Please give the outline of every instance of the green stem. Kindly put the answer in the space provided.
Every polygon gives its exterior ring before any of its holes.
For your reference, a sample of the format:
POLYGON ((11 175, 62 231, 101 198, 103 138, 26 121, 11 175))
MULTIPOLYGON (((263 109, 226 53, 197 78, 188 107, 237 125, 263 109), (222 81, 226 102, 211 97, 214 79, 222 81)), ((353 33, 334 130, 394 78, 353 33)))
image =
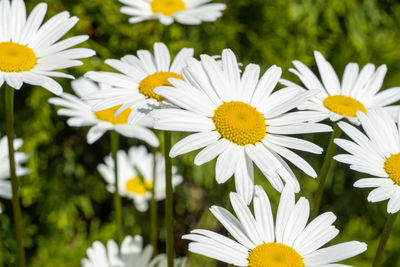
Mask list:
POLYGON ((165 210, 166 232, 166 242, 168 263, 168 267, 173 267, 174 257, 174 247, 173 224, 173 194, 172 183, 171 160, 169 156, 169 152, 171 147, 171 133, 167 131, 164 131, 164 151, 165 163, 166 193, 165 210))
POLYGON ((381 266, 380 263, 382 259, 383 253, 388 240, 390 236, 391 231, 395 221, 398 215, 398 212, 394 214, 389 214, 384 227, 383 231, 381 235, 379 244, 376 253, 372 267, 376 267, 381 266))
POLYGON ((318 177, 318 188, 316 193, 314 202, 315 204, 312 216, 312 219, 318 216, 321 203, 325 187, 326 182, 332 162, 333 162, 333 157, 335 153, 336 148, 336 144, 334 143, 334 139, 339 137, 341 133, 341 130, 337 124, 338 123, 334 123, 333 130, 333 131, 331 135, 328 147, 326 151, 326 152, 323 163, 320 173, 318 177))
POLYGON ((26 265, 25 254, 23 240, 23 235, 22 214, 20 205, 19 200, 19 186, 15 168, 15 161, 13 141, 14 137, 14 89, 6 85, 5 86, 5 103, 6 125, 6 131, 8 143, 10 174, 12 189, 12 204, 15 230, 17 246, 17 266, 23 267, 26 265))
POLYGON ((155 189, 157 180, 156 173, 157 167, 156 154, 157 150, 153 148, 152 152, 153 156, 153 182, 152 195, 150 205, 150 217, 151 225, 150 240, 154 250, 153 251, 153 256, 157 255, 157 246, 158 226, 157 228, 158 220, 158 211, 157 202, 155 198, 155 189))
POLYGON ((117 225, 116 230, 117 240, 118 244, 121 244, 123 237, 122 211, 122 205, 121 198, 119 192, 118 168, 117 152, 119 148, 119 136, 117 132, 111 130, 110 135, 111 150, 113 161, 114 159, 114 166, 115 186, 114 201, 116 217, 116 221, 117 225))

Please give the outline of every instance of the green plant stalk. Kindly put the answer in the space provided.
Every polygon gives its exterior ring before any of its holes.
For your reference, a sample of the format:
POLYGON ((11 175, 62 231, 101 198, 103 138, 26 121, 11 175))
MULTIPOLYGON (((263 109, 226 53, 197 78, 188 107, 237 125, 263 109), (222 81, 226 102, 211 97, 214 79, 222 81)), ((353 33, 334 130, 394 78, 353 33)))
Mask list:
POLYGON ((338 123, 334 123, 333 127, 333 131, 331 135, 327 150, 324 159, 323 164, 318 177, 318 186, 314 201, 314 209, 312 215, 312 219, 318 216, 321 203, 324 191, 327 178, 328 177, 331 166, 336 149, 336 144, 334 143, 334 139, 339 137, 341 133, 341 130, 337 124, 338 123))
POLYGON ((152 172, 153 178, 153 182, 152 195, 150 205, 150 219, 151 223, 150 242, 153 247, 153 256, 157 255, 157 246, 158 226, 157 228, 158 220, 158 211, 157 202, 155 198, 155 189, 157 180, 156 173, 157 167, 156 154, 157 150, 153 148, 152 152, 153 156, 153 174, 152 172))
POLYGON ((112 157, 114 162, 114 167, 115 185, 114 200, 116 219, 116 225, 117 223, 116 230, 117 240, 118 244, 121 244, 123 237, 122 211, 122 205, 121 198, 119 192, 118 168, 118 165, 117 152, 119 148, 119 137, 118 133, 114 131, 110 131, 110 140, 112 157))
POLYGON ((5 84, 5 103, 6 125, 6 131, 8 143, 9 159, 10 174, 12 189, 12 205, 17 247, 17 266, 24 267, 26 263, 24 247, 23 236, 22 214, 19 199, 19 185, 18 180, 16 175, 15 162, 14 148, 13 144, 14 134, 14 89, 5 84))
POLYGON ((164 146, 165 168, 166 190, 165 212, 166 232, 166 245, 167 251, 168 267, 173 267, 174 261, 174 246, 173 225, 173 200, 172 177, 172 171, 171 160, 169 156, 169 152, 171 148, 171 133, 167 131, 164 131, 164 146))
POLYGON ((389 214, 384 227, 383 231, 381 235, 380 240, 373 263, 372 267, 377 267, 381 266, 380 263, 382 259, 383 253, 388 240, 390 236, 391 231, 395 221, 398 215, 398 212, 394 214, 389 214))

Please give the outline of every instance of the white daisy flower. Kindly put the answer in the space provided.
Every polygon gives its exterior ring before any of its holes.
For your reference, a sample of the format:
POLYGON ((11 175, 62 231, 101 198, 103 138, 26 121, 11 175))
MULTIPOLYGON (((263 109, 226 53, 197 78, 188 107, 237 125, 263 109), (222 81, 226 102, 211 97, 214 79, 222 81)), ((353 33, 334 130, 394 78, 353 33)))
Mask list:
POLYGON ((131 16, 129 19, 129 23, 138 23, 147 20, 158 19, 163 25, 170 25, 175 21, 182 24, 194 25, 201 24, 203 21, 207 22, 211 22, 215 21, 222 16, 222 12, 226 9, 226 5, 221 3, 208 3, 213 0, 119 0, 122 4, 127 5, 120 9, 121 13, 131 16))
POLYGON ((184 48, 180 50, 171 64, 171 56, 165 44, 161 43, 154 43, 154 57, 148 50, 141 50, 137 51, 137 57, 133 55, 124 56, 121 60, 109 59, 104 62, 122 73, 122 74, 111 72, 89 72, 85 75, 92 80, 112 86, 110 90, 95 93, 88 96, 88 99, 100 100, 93 108, 94 111, 98 111, 119 105, 123 105, 117 110, 116 116, 128 108, 132 109, 128 121, 133 123, 141 118, 147 113, 154 109, 169 105, 163 98, 152 91, 158 86, 169 85, 168 78, 177 78, 181 79, 182 70, 185 65, 185 59, 193 56, 194 50, 190 48, 184 48))
MULTIPOLYGON (((133 200, 137 209, 142 212, 146 211, 148 208, 148 203, 151 198, 154 183, 153 170, 153 155, 147 151, 146 147, 142 146, 138 147, 130 147, 128 154, 124 151, 120 149, 117 153, 119 193, 122 196, 129 198, 133 200)), ((158 201, 165 199, 165 165, 164 158, 161 153, 157 152, 156 155, 156 181, 154 190, 155 192, 155 199, 158 201)), ((107 190, 113 193, 115 190, 115 185, 114 162, 111 156, 107 156, 105 159, 105 164, 101 164, 97 167, 107 184, 107 190)), ((182 176, 176 174, 177 169, 173 165, 172 172, 172 180, 173 188, 182 182, 182 176)))
POLYGON ((364 252, 368 248, 365 243, 356 241, 346 242, 324 248, 320 248, 338 235, 339 231, 331 224, 336 220, 336 216, 331 212, 321 214, 307 225, 310 209, 308 200, 302 196, 296 203, 293 188, 288 184, 282 192, 275 223, 273 217, 271 206, 267 195, 261 186, 256 186, 253 203, 254 207, 254 216, 241 196, 236 193, 230 193, 231 202, 237 218, 224 208, 213 205, 210 210, 213 214, 223 225, 236 241, 211 231, 199 229, 191 231, 191 233, 182 237, 192 241, 189 245, 189 250, 196 253, 238 266, 260 267, 265 266, 290 266, 294 267, 311 266, 349 266, 335 263, 344 260, 364 252))
POLYGON ((128 124, 128 116, 131 111, 129 108, 125 110, 117 117, 113 115, 119 107, 118 105, 101 111, 95 112, 92 111, 93 101, 83 99, 86 94, 99 93, 104 92, 104 85, 97 86, 96 84, 84 78, 80 78, 71 82, 71 86, 77 96, 68 93, 64 93, 59 97, 49 99, 49 103, 64 107, 58 111, 58 115, 70 117, 67 121, 69 126, 74 127, 92 126, 87 135, 87 140, 89 144, 91 144, 98 140, 106 131, 114 130, 124 136, 131 138, 136 138, 145 142, 152 146, 159 147, 159 141, 157 137, 152 131, 147 128, 153 125, 153 122, 151 118, 147 116, 143 116, 136 124, 128 124))
MULTIPOLYGON (((387 69, 386 65, 381 65, 376 70, 374 65, 370 63, 366 65, 359 71, 359 66, 355 63, 350 63, 346 65, 341 84, 332 65, 324 58, 320 52, 315 51, 314 54, 322 81, 322 84, 317 77, 309 68, 299 61, 292 61, 296 69, 288 69, 300 78, 305 88, 298 86, 304 90, 319 89, 320 93, 314 98, 300 108, 317 111, 326 115, 324 119, 328 118, 333 121, 337 121, 345 118, 358 126, 357 110, 366 113, 370 108, 384 107, 400 100, 400 87, 390 88, 378 93, 382 85, 387 69)), ((297 86, 295 84, 282 78, 281 83, 288 86, 297 86)), ((399 106, 387 107, 394 113, 399 110, 399 106)))
POLYGON ((373 178, 364 178, 355 182, 354 186, 362 188, 376 188, 368 195, 368 201, 373 202, 379 202, 389 199, 387 209, 388 213, 397 213, 400 209, 400 115, 397 127, 395 122, 388 113, 381 109, 371 110, 366 113, 358 112, 357 115, 364 130, 365 134, 349 124, 341 121, 338 125, 353 141, 349 141, 344 139, 335 139, 335 143, 349 153, 338 155, 333 158, 342 163, 349 164, 351 169, 374 176, 373 178))
MULTIPOLYGON (((109 240, 106 248, 100 241, 95 241, 91 247, 87 249, 87 258, 81 259, 81 265, 84 267, 167 267, 166 256, 165 254, 161 254, 151 259, 153 252, 153 248, 150 244, 143 248, 143 238, 138 235, 134 236, 126 236, 122 242, 120 249, 120 256, 119 253, 119 248, 117 244, 114 240, 109 240)), ((184 259, 176 259, 175 262, 174 267, 185 267, 184 259)))
POLYGON ((281 191, 283 187, 282 179, 287 183, 293 184, 297 193, 300 189, 299 184, 291 169, 283 159, 285 158, 307 174, 315 178, 316 174, 312 167, 303 159, 288 149, 295 149, 320 154, 323 150, 311 142, 287 136, 288 135, 330 131, 332 127, 312 122, 320 120, 321 115, 317 112, 312 111, 288 112, 315 95, 316 91, 302 92, 296 88, 286 88, 272 93, 281 75, 281 69, 273 65, 259 80, 260 66, 253 64, 248 65, 241 76, 235 56, 231 50, 227 49, 222 52, 222 63, 218 63, 212 57, 202 54, 200 62, 193 58, 187 60, 188 65, 183 72, 183 80, 170 78, 169 82, 175 87, 158 87, 154 91, 179 108, 171 108, 152 111, 155 119, 155 128, 170 131, 197 132, 176 143, 169 153, 172 157, 205 147, 195 158, 194 163, 200 165, 213 159, 218 156, 216 164, 216 178, 218 183, 224 183, 235 173, 236 190, 243 196, 247 203, 251 202, 254 186, 253 162, 257 165, 276 190, 281 191))
POLYGON ((79 59, 93 56, 95 53, 92 49, 80 48, 68 49, 87 40, 89 36, 83 35, 73 37, 57 42, 61 38, 78 22, 78 17, 71 17, 67 11, 62 12, 53 17, 41 26, 47 10, 47 3, 42 3, 38 4, 27 17, 25 3, 21 0, 13 0, 11 4, 9 0, 0 0, 0 87, 5 82, 10 86, 19 90, 24 83, 40 86, 58 95, 62 93, 62 88, 60 84, 50 77, 60 77, 73 79, 73 76, 60 72, 54 71, 57 70, 77 66, 83 64, 79 59))

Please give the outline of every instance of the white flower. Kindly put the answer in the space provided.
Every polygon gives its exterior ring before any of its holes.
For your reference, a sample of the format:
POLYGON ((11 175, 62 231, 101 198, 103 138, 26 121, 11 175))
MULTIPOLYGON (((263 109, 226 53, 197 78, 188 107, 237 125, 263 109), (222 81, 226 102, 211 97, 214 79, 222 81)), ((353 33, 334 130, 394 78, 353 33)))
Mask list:
MULTIPOLYGON (((120 195, 134 200, 135 205, 138 210, 142 212, 148 210, 148 201, 151 199, 154 179, 153 174, 153 155, 146 150, 146 147, 142 146, 138 147, 130 147, 128 154, 124 151, 120 149, 117 153, 119 191, 120 195)), ((155 192, 155 198, 157 201, 165 199, 165 165, 164 158, 158 151, 156 154, 156 181, 154 190, 155 192)), ((114 192, 115 188, 114 162, 111 156, 107 156, 105 159, 105 164, 99 164, 98 169, 107 183, 108 183, 107 188, 110 192, 114 192)), ((173 165, 172 172, 172 183, 174 187, 180 184, 183 180, 181 176, 176 173, 176 167, 173 165)))
POLYGON ((272 93, 281 75, 281 69, 273 65, 259 80, 260 66, 253 64, 247 65, 241 76, 235 56, 231 50, 227 49, 222 52, 222 62, 216 62, 211 56, 201 55, 201 63, 193 58, 187 60, 188 67, 183 70, 183 81, 179 79, 168 79, 174 87, 158 87, 154 91, 179 108, 172 108, 156 110, 151 113, 155 119, 155 128, 170 131, 197 132, 176 143, 169 153, 172 157, 205 147, 195 158, 194 163, 200 165, 217 157, 216 168, 216 178, 218 183, 223 183, 235 174, 236 189, 243 196, 247 203, 251 201, 254 185, 253 162, 257 165, 276 190, 281 191, 283 187, 282 179, 287 183, 293 184, 296 192, 300 190, 299 184, 291 169, 283 159, 285 158, 307 174, 315 178, 316 174, 312 167, 303 159, 288 149, 295 149, 320 154, 323 149, 310 142, 286 135, 330 131, 332 127, 312 122, 320 120, 321 115, 317 112, 312 111, 288 112, 315 95, 315 91, 303 93, 298 88, 285 88, 272 93))
POLYGON ((272 266, 349 266, 340 264, 330 264, 355 256, 367 250, 367 244, 356 241, 342 243, 328 247, 320 248, 337 236, 340 231, 331 224, 336 220, 336 216, 331 212, 324 213, 313 220, 307 226, 310 210, 308 199, 301 197, 296 204, 294 191, 291 186, 287 185, 282 192, 276 218, 274 223, 272 211, 268 197, 262 187, 256 185, 253 203, 254 207, 254 217, 241 196, 231 192, 230 199, 237 218, 224 208, 216 206, 211 207, 211 212, 223 225, 236 241, 211 231, 198 229, 182 237, 194 241, 189 244, 189 250, 196 253, 238 266, 247 266, 251 267, 272 266))
MULTIPOLYGON (((81 263, 83 267, 167 267, 166 254, 161 254, 152 259, 153 248, 150 244, 143 248, 143 240, 141 236, 137 235, 132 238, 132 236, 126 236, 122 242, 120 250, 121 255, 119 255, 119 249, 117 243, 113 240, 109 240, 107 243, 107 249, 100 241, 95 241, 92 246, 87 249, 87 254, 88 258, 82 259, 81 263)), ((174 267, 185 267, 184 259, 176 259, 175 262, 174 267)))
MULTIPOLYGON (((378 93, 382 85, 387 69, 386 65, 381 65, 375 71, 375 66, 370 63, 366 65, 359 72, 359 66, 355 63, 350 63, 346 65, 341 84, 332 65, 324 58, 320 52, 315 51, 314 54, 321 78, 323 83, 321 83, 317 77, 309 68, 299 61, 295 60, 293 63, 296 69, 290 69, 291 72, 297 75, 307 89, 319 89, 320 93, 305 105, 301 106, 301 109, 315 110, 325 115, 324 119, 328 118, 333 121, 337 121, 346 118, 351 122, 358 125, 359 121, 356 115, 357 111, 367 112, 370 108, 384 107, 400 100, 400 87, 390 88, 378 93)), ((297 86, 305 91, 306 89, 286 80, 281 79, 281 83, 288 86, 297 86)), ((399 106, 386 107, 390 111, 394 114, 399 110, 399 106)))
POLYGON ((162 24, 169 25, 176 21, 179 23, 184 24, 193 25, 200 24, 204 21, 209 22, 215 21, 222 16, 222 11, 224 11, 227 5, 220 3, 208 3, 213 0, 119 0, 121 3, 127 5, 121 8, 121 13, 131 16, 129 20, 130 23, 138 23, 147 20, 158 19, 162 24))
POLYGON ((118 110, 116 115, 128 108, 132 109, 128 119, 130 123, 134 123, 141 118, 154 109, 164 106, 168 106, 164 98, 154 93, 153 89, 159 86, 170 85, 167 78, 181 78, 181 74, 182 70, 185 65, 185 59, 193 56, 193 49, 189 48, 181 49, 171 64, 171 56, 165 44, 161 43, 154 43, 154 57, 148 50, 141 50, 137 51, 137 56, 129 55, 125 56, 119 60, 109 59, 104 62, 122 73, 122 74, 111 72, 88 72, 85 76, 98 82, 110 85, 112 88, 98 93, 90 94, 87 99, 100 100, 93 108, 94 111, 98 111, 112 107, 116 105, 122 105, 118 110))
POLYGON ((117 117, 113 116, 115 112, 120 106, 115 106, 102 111, 94 112, 92 111, 93 101, 85 100, 84 99, 85 94, 100 93, 105 90, 104 85, 100 85, 101 89, 94 83, 84 78, 80 78, 71 82, 72 88, 77 96, 72 95, 68 93, 64 93, 59 97, 49 99, 49 103, 64 107, 57 111, 59 115, 70 117, 67 122, 69 126, 74 127, 92 126, 87 135, 87 140, 89 144, 91 144, 98 140, 106 131, 114 130, 125 137, 136 138, 146 142, 152 146, 159 146, 159 141, 157 137, 152 131, 147 128, 153 125, 152 119, 148 116, 144 116, 134 124, 128 124, 128 117, 130 110, 128 109, 123 112, 117 117))
POLYGON ((349 164, 351 169, 374 176, 373 178, 364 178, 357 181, 353 186, 363 188, 376 188, 368 195, 368 201, 373 202, 383 201, 389 199, 387 209, 388 213, 397 213, 400 209, 400 117, 397 125, 388 113, 381 109, 371 109, 365 114, 361 112, 357 113, 358 117, 365 132, 365 135, 359 130, 349 124, 341 121, 338 126, 353 140, 349 141, 344 139, 335 139, 335 143, 350 154, 341 154, 334 157, 337 161, 349 164))
POLYGON ((83 64, 79 59, 93 56, 95 53, 92 49, 80 48, 68 49, 87 40, 88 36, 84 35, 72 37, 59 42, 56 42, 65 35, 78 21, 78 17, 71 17, 67 11, 62 12, 53 17, 41 26, 46 13, 47 7, 47 3, 40 3, 35 7, 27 18, 25 3, 21 0, 13 0, 10 6, 9 0, 0 0, 0 88, 4 82, 16 89, 20 89, 24 83, 40 86, 58 95, 62 93, 62 88, 59 83, 49 77, 54 77, 73 78, 73 76, 60 72, 54 71, 57 70, 77 66, 83 64))

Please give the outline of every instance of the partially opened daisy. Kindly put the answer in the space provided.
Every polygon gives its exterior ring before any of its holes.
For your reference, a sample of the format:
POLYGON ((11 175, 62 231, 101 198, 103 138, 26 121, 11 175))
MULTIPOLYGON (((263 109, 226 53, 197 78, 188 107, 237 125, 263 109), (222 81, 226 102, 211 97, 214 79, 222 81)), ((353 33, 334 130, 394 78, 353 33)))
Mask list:
POLYGON ((169 25, 175 21, 182 24, 195 25, 200 24, 204 21, 207 22, 211 22, 215 21, 222 16, 222 12, 226 9, 226 5, 221 3, 208 3, 213 0, 119 0, 121 3, 127 5, 121 8, 121 13, 131 16, 129 20, 130 23, 138 23, 147 20, 158 19, 162 24, 169 25))
POLYGON ((337 161, 349 164, 351 169, 359 172, 366 173, 374 177, 361 179, 355 182, 354 186, 362 188, 376 188, 368 195, 368 200, 372 202, 377 202, 389 199, 387 209, 388 213, 397 213, 400 209, 400 118, 399 116, 397 127, 395 122, 388 113, 381 109, 371 110, 366 113, 358 112, 358 116, 365 134, 351 125, 345 122, 340 122, 339 127, 353 140, 335 139, 335 143, 349 153, 338 155, 334 157, 337 161))
POLYGON ((27 17, 25 3, 21 0, 13 0, 10 5, 10 0, 0 0, 0 86, 5 82, 10 86, 19 90, 24 83, 40 86, 56 94, 61 94, 63 90, 59 83, 49 77, 54 77, 73 78, 73 76, 60 72, 54 71, 80 65, 83 63, 79 59, 93 56, 95 53, 93 50, 85 48, 70 48, 87 40, 88 36, 84 35, 72 37, 58 42, 78 21, 78 17, 70 17, 70 14, 66 11, 60 13, 50 19, 45 23, 41 25, 45 16, 47 8, 47 3, 42 3, 38 4, 27 17))
MULTIPOLYGON (((119 191, 120 195, 129 198, 133 200, 137 209, 142 212, 148 210, 148 203, 151 198, 153 186, 154 186, 155 198, 157 201, 165 199, 165 165, 164 158, 160 152, 156 153, 156 179, 154 184, 153 169, 153 155, 143 146, 138 147, 131 147, 128 153, 120 149, 117 154, 118 166, 118 173, 119 191)), ((114 162, 110 156, 105 157, 105 164, 99 164, 98 169, 107 183, 107 189, 111 192, 115 192, 115 185, 114 162)), ((172 167, 173 174, 172 179, 172 183, 174 187, 178 185, 183 181, 182 177, 176 173, 176 167, 172 167)))
POLYGON ((83 78, 72 81, 71 86, 77 96, 68 93, 64 93, 59 97, 49 99, 50 103, 64 108, 58 110, 59 115, 70 117, 67 122, 69 126, 76 127, 91 126, 87 136, 88 143, 91 144, 98 140, 106 131, 114 130, 124 136, 141 140, 146 142, 152 146, 159 146, 159 141, 157 137, 152 131, 147 128, 153 125, 152 119, 147 116, 144 116, 134 124, 128 124, 128 114, 132 111, 128 108, 117 117, 114 116, 115 111, 121 106, 115 106, 101 111, 95 112, 92 111, 92 107, 95 102, 83 99, 85 95, 93 93, 99 93, 105 90, 102 85, 98 86, 90 80, 83 78))
POLYGON ((258 65, 253 64, 247 65, 241 76, 235 56, 231 50, 227 49, 222 52, 221 62, 217 62, 212 57, 202 54, 200 62, 193 58, 187 60, 188 67, 183 70, 183 80, 170 78, 169 82, 175 87, 165 86, 156 88, 155 92, 177 106, 165 109, 152 111, 155 119, 155 128, 168 131, 196 132, 177 143, 169 152, 172 157, 202 148, 204 148, 196 157, 194 161, 196 165, 200 165, 217 157, 216 170, 216 178, 219 183, 223 183, 235 174, 236 189, 243 196, 247 203, 251 201, 254 185, 253 162, 257 165, 276 190, 280 191, 284 188, 282 180, 293 185, 296 191, 300 190, 299 183, 283 157, 312 177, 316 177, 316 173, 306 161, 289 149, 295 149, 319 154, 323 150, 314 144, 304 140, 291 137, 286 135, 331 131, 332 127, 312 122, 320 120, 321 115, 313 111, 287 112, 299 106, 315 95, 317 91, 303 92, 296 88, 285 88, 272 93, 281 75, 281 69, 273 65, 259 80, 260 69, 258 65))
POLYGON ((165 44, 161 43, 154 43, 154 57, 148 50, 141 50, 137 51, 137 56, 131 55, 124 56, 121 60, 109 59, 104 62, 122 73, 123 74, 112 72, 89 72, 85 75, 92 80, 112 86, 109 90, 94 93, 89 95, 87 99, 92 99, 100 101, 93 107, 93 111, 98 111, 121 105, 116 114, 117 115, 129 108, 132 110, 125 112, 130 114, 128 119, 130 123, 134 123, 148 113, 155 109, 168 105, 163 97, 153 92, 154 88, 165 85, 170 85, 167 78, 175 78, 182 79, 181 74, 187 58, 193 56, 193 49, 189 48, 184 48, 179 51, 172 63, 170 54, 165 44))
POLYGON ((327 212, 318 216, 307 225, 310 209, 308 200, 302 197, 296 203, 294 191, 291 185, 287 185, 282 192, 275 222, 274 221, 270 202, 266 193, 260 186, 256 186, 253 203, 254 207, 254 216, 241 196, 236 193, 231 193, 230 199, 237 218, 224 208, 213 205, 210 210, 236 241, 211 231, 200 229, 194 230, 182 238, 194 241, 189 244, 190 251, 237 266, 261 267, 270 266, 288 266, 292 267, 315 266, 349 266, 335 263, 344 260, 364 252, 367 248, 367 244, 356 241, 352 241, 321 248, 338 235, 339 231, 331 224, 336 220, 336 216, 331 212, 327 212))
MULTIPOLYGON (((357 111, 367 112, 370 108, 385 107, 400 100, 400 87, 396 87, 384 90, 378 93, 382 86, 387 69, 386 65, 381 65, 376 70, 374 65, 369 63, 360 70, 358 64, 352 63, 347 64, 341 82, 331 64, 324 58, 320 52, 315 51, 314 54, 322 81, 322 84, 317 77, 309 68, 299 61, 293 61, 295 68, 289 70, 300 78, 305 87, 299 87, 306 90, 319 89, 320 93, 314 98, 300 108, 303 109, 314 110, 325 114, 325 118, 328 118, 333 121, 337 121, 346 118, 351 122, 358 125, 357 111)), ((288 86, 297 86, 291 82, 282 79, 281 83, 288 86)), ((386 107, 394 113, 399 110, 399 106, 386 107)))

